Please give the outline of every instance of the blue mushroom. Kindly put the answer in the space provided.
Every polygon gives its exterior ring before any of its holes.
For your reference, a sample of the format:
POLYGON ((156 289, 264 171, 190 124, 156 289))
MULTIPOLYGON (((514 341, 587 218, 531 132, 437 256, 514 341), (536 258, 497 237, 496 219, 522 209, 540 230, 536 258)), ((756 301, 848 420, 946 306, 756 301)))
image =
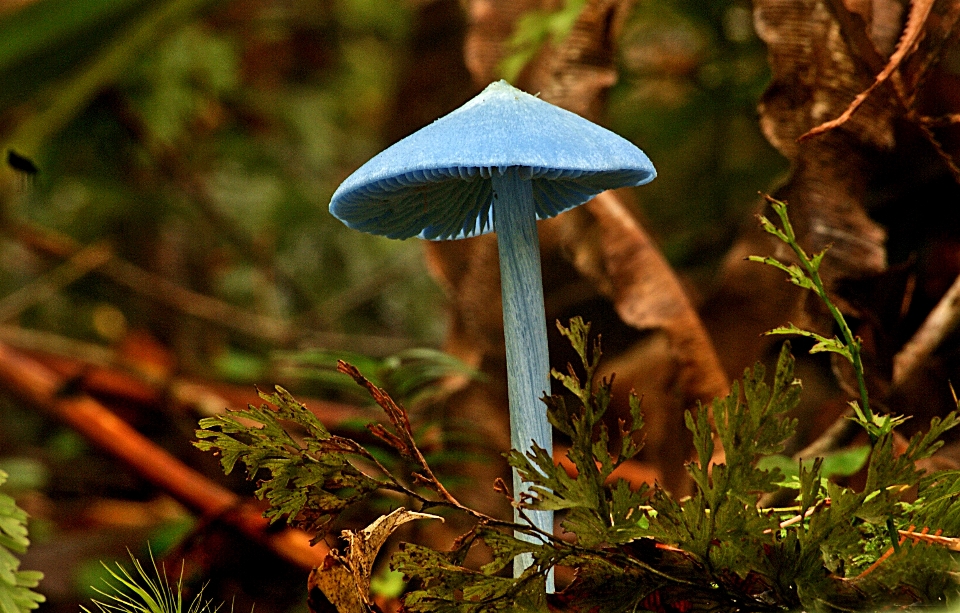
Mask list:
MULTIPOLYGON (((538 235, 535 220, 546 219, 584 203, 606 189, 642 185, 654 179, 657 173, 647 156, 629 141, 579 116, 501 82, 493 83, 464 105, 378 154, 346 179, 331 197, 330 212, 352 229, 399 239, 418 237, 431 240, 459 239, 496 231, 498 243, 502 290, 512 448, 527 452, 534 443, 552 453, 552 434, 541 398, 549 389, 549 367, 538 235)), ((536 527, 550 534, 553 529, 552 512, 539 511, 528 514, 536 527)), ((524 488, 514 472, 514 491, 519 495, 524 488)), ((524 567, 523 560, 514 566, 517 572, 524 567)))

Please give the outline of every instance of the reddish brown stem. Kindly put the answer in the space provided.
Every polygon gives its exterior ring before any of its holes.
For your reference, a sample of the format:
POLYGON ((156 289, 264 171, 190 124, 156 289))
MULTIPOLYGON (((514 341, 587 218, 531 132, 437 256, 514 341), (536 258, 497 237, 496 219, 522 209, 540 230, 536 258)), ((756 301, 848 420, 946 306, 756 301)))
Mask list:
POLYGON ((309 545, 310 537, 303 531, 288 529, 273 534, 268 531, 268 523, 256 509, 244 504, 236 494, 202 476, 147 438, 95 400, 83 394, 66 397, 57 395, 66 383, 51 370, 0 343, 0 385, 21 399, 63 421, 94 444, 131 468, 141 476, 166 492, 192 510, 204 516, 220 518, 251 538, 261 543, 286 560, 307 569, 320 565, 329 551, 325 544, 309 545))

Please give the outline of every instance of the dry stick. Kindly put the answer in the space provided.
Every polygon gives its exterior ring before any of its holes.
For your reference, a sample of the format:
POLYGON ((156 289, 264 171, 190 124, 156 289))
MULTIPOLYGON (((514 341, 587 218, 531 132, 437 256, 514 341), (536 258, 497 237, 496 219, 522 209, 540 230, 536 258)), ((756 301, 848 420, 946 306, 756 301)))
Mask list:
MULTIPOLYGON (((190 409, 204 416, 220 414, 229 407, 238 407, 257 400, 251 386, 240 386, 185 377, 159 378, 143 371, 137 364, 127 362, 117 351, 91 343, 87 343, 52 333, 0 324, 0 343, 25 352, 59 377, 66 378, 83 375, 82 389, 94 395, 102 394, 128 402, 160 405, 170 403, 178 408, 190 409)), ((369 419, 371 410, 360 406, 318 399, 308 399, 308 407, 326 426, 334 428, 345 422, 369 419)))
POLYGON ((62 289, 109 261, 113 255, 107 244, 98 243, 76 251, 67 261, 50 271, 0 299, 0 323, 15 318, 30 307, 50 299, 62 289))
POLYGON ((118 361, 117 352, 110 348, 45 331, 30 329, 8 324, 0 324, 0 341, 9 345, 16 349, 59 356, 69 356, 73 360, 86 367, 96 366, 106 368, 115 367, 118 361))
POLYGON ((869 97, 873 91, 897 73, 901 64, 908 55, 914 51, 922 38, 923 31, 922 26, 926 21, 934 4, 934 0, 920 0, 912 3, 905 30, 894 52, 890 57, 885 67, 875 78, 874 82, 866 89, 857 95, 844 112, 837 118, 820 124, 799 137, 801 141, 838 127, 847 121, 869 97))
POLYGON ((136 471, 139 475, 164 490, 181 503, 199 514, 220 518, 290 562, 308 570, 321 565, 329 550, 323 542, 311 548, 308 535, 300 530, 288 529, 275 533, 268 532, 268 522, 258 511, 243 504, 237 495, 204 477, 155 444, 105 407, 86 395, 62 397, 57 394, 65 383, 50 370, 0 343, 0 385, 23 400, 62 420, 97 446, 136 471))
MULTIPOLYGON (((779 523, 779 528, 782 529, 789 527, 811 517, 816 511, 823 507, 830 505, 830 499, 829 498, 818 501, 815 505, 810 507, 802 514, 797 514, 779 523)), ((774 530, 768 528, 763 531, 764 534, 771 534, 774 530)))
POLYGON ((898 388, 907 381, 950 333, 955 329, 960 321, 960 277, 959 275, 945 294, 931 311, 923 323, 913 336, 894 357, 893 370, 893 385, 898 388))
POLYGON ((292 338, 292 331, 286 322, 272 317, 252 313, 211 297, 191 291, 161 276, 149 272, 123 260, 116 259, 103 267, 103 272, 113 280, 141 294, 176 308, 185 314, 221 325, 232 327, 249 335, 281 343, 286 342, 292 338))
MULTIPOLYGON (((163 277, 145 270, 114 256, 100 267, 100 272, 117 283, 193 317, 237 330, 253 337, 283 343, 292 338, 292 331, 286 322, 270 317, 252 313, 211 297, 187 289, 163 277)), ((18 223, 10 229, 21 243, 38 252, 63 258, 75 256, 82 248, 76 241, 64 235, 18 223)))
MULTIPOLYGON (((342 360, 338 360, 337 370, 351 377, 360 385, 366 388, 377 403, 384 411, 394 426, 399 438, 406 446, 410 455, 414 457, 427 478, 422 480, 424 484, 433 489, 447 502, 459 508, 464 508, 462 504, 450 493, 436 477, 411 435, 412 431, 407 413, 382 389, 378 387, 364 377, 356 367, 342 360)), ((374 428, 370 429, 375 435, 380 436, 374 428)))
POLYGON ((960 123, 960 113, 951 113, 937 117, 921 116, 920 121, 925 125, 932 127, 944 127, 959 123, 960 123))
MULTIPOLYGON (((872 90, 879 85, 890 67, 886 59, 881 56, 867 34, 864 20, 856 13, 847 8, 841 0, 830 0, 830 6, 839 24, 844 38, 849 46, 856 51, 856 59, 863 61, 871 72, 877 75, 875 82, 855 99, 841 117, 823 124, 801 136, 801 140, 838 126, 845 122, 867 98, 872 90)), ((914 107, 917 91, 906 93, 898 66, 889 75, 895 100, 903 109, 908 120, 914 122, 945 164, 956 181, 960 182, 960 168, 932 131, 933 127, 947 125, 958 122, 957 113, 939 118, 933 118, 920 115, 914 107)), ((933 1, 912 2, 910 14, 895 55, 903 49, 907 49, 896 63, 901 64, 909 53, 916 49, 923 34, 922 27, 929 17, 933 1)), ((916 84, 920 79, 913 79, 916 84)), ((893 63, 893 55, 889 61, 893 63)))
MULTIPOLYGON (((309 330, 298 332, 290 323, 283 320, 250 312, 209 296, 192 291, 161 276, 143 269, 115 256, 98 268, 99 273, 119 284, 180 312, 217 325, 233 329, 253 337, 284 345, 301 338, 308 339, 315 346, 346 347, 373 355, 396 352, 410 347, 409 339, 371 335, 347 335, 309 330)), ((83 248, 71 238, 48 229, 20 223, 7 228, 21 243, 37 253, 62 258, 71 258, 83 248)))
POLYGON ((960 168, 954 160, 951 154, 936 137, 930 125, 922 121, 913 109, 908 109, 908 117, 916 122, 917 127, 924 136, 947 167, 951 174, 955 182, 960 183, 960 168))
POLYGON ((915 543, 922 543, 941 546, 951 551, 960 551, 960 538, 954 537, 946 537, 942 536, 942 529, 937 529, 934 534, 928 534, 928 527, 924 527, 920 533, 911 530, 898 530, 898 533, 903 537, 910 539, 915 543))
MULTIPOLYGON (((849 9, 842 0, 830 0, 830 6, 840 26, 842 34, 848 45, 855 53, 856 59, 864 62, 873 74, 882 75, 887 68, 887 59, 882 57, 868 35, 866 23, 858 13, 849 9)), ((918 92, 907 93, 898 67, 889 76, 894 100, 903 110, 907 118, 915 123, 944 162, 955 179, 960 181, 960 170, 950 155, 939 142, 931 129, 933 125, 927 118, 919 115, 913 105, 918 92)), ((925 14, 917 1, 911 7, 912 27, 909 20, 901 39, 901 45, 909 38, 916 36, 917 23, 923 23, 929 15, 929 8, 925 14)), ((812 132, 801 136, 801 140, 811 135, 812 132)), ((870 88, 877 86, 877 81, 870 88)), ((825 126, 820 126, 817 131, 825 126)))

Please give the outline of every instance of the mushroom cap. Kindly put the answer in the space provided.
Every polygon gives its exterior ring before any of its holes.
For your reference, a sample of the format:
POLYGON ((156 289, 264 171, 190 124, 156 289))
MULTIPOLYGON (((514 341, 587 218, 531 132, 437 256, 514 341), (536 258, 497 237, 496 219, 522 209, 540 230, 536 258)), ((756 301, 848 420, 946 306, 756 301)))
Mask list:
POLYGON ((579 116, 501 82, 496 82, 459 108, 381 152, 348 177, 333 194, 329 212, 353 229, 399 239, 417 236, 430 240, 457 239, 493 231, 492 175, 517 166, 522 177, 531 179, 537 219, 546 219, 577 206, 608 189, 646 184, 657 174, 647 155, 629 141, 579 116))

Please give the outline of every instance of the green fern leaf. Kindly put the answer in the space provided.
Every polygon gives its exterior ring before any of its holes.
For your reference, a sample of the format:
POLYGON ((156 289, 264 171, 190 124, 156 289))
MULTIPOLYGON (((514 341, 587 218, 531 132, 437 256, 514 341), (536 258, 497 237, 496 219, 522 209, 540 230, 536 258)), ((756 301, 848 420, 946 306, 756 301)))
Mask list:
MULTIPOLYGON (((17 506, 13 498, 0 492, 0 613, 25 613, 38 607, 40 603, 45 602, 45 597, 34 590, 44 575, 37 571, 20 570, 20 561, 15 554, 24 554, 29 546, 27 523, 27 513, 17 506)), ((9 475, 0 469, 0 485, 4 485, 9 475)))

